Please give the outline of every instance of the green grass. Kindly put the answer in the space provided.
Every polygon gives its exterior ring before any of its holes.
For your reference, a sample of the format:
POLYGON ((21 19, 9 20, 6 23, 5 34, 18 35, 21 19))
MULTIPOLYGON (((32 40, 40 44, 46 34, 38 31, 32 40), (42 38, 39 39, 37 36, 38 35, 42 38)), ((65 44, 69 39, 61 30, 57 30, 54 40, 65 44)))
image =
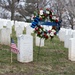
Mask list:
MULTIPOLYGON (((75 62, 73 62, 69 60, 68 59, 68 49, 66 48, 64 48, 64 43, 59 41, 58 37, 57 36, 55 37, 54 38, 51 42, 48 38, 48 40, 45 40, 45 46, 40 48, 40 53, 37 60, 37 57, 39 48, 37 45, 36 47, 34 42, 34 45, 33 49, 34 55, 33 59, 34 58, 33 62, 27 63, 21 63, 17 61, 17 57, 16 54, 13 54, 13 63, 10 63, 10 56, 11 56, 10 52, 10 48, 9 46, 1 45, 0 46, 0 75, 75 75, 75 62)), ((13 27, 13 34, 11 35, 17 44, 17 38, 15 36, 15 32, 13 27)), ((33 34, 32 34, 33 36, 35 35, 33 34)), ((25 31, 24 32, 25 34, 25 31)), ((35 42, 35 39, 34 40, 35 42)))

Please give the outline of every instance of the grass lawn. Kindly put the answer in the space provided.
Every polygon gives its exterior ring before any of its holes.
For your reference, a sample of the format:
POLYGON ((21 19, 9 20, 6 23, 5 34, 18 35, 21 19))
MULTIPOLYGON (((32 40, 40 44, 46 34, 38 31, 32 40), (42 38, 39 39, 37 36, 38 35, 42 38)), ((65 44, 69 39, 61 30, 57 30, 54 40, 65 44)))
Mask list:
MULTIPOLYGON (((45 40, 45 46, 40 48, 40 53, 38 57, 38 58, 37 60, 37 55, 39 48, 38 46, 35 46, 35 43, 33 49, 34 55, 33 53, 34 57, 32 58, 34 58, 33 62, 27 63, 21 63, 17 61, 17 57, 16 54, 13 54, 13 63, 10 63, 10 54, 11 56, 10 51, 10 47, 4 45, 0 45, 0 75, 75 75, 75 62, 73 62, 69 60, 68 59, 68 49, 64 48, 64 43, 59 41, 58 37, 57 36, 55 37, 54 38, 51 42, 48 38, 48 40, 45 40)), ((13 37, 15 41, 16 43, 17 41, 15 35, 15 31, 13 30, 12 38, 13 37)))

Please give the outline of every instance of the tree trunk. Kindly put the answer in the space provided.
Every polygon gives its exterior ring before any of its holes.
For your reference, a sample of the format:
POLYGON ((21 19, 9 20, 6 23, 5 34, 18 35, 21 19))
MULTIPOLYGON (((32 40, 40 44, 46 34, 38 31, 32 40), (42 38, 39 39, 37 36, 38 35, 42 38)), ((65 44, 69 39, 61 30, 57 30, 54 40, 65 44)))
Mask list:
POLYGON ((73 25, 71 25, 71 29, 73 29, 73 25))
POLYGON ((14 20, 14 10, 11 10, 11 20, 14 20))
POLYGON ((12 0, 11 9, 11 20, 14 20, 14 16, 15 10, 15 2, 16 1, 12 0))

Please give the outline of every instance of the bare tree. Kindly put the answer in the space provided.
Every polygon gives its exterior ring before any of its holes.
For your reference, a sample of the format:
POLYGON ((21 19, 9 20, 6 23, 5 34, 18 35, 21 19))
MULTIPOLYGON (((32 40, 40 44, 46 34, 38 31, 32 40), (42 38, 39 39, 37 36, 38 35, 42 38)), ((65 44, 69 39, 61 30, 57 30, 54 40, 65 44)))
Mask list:
POLYGON ((11 13, 11 20, 14 20, 14 16, 16 4, 17 0, 2 0, 0 4, 0 6, 10 11, 11 13))
POLYGON ((46 8, 48 6, 50 9, 52 4, 51 3, 52 0, 51 1, 49 0, 1 0, 0 5, 2 7, 6 9, 11 12, 11 20, 13 20, 15 15, 15 11, 18 12, 19 12, 19 13, 23 18, 27 19, 26 16, 30 16, 31 18, 31 15, 35 12, 33 11, 39 12, 39 9, 42 8, 46 8), (26 5, 22 5, 19 3, 23 1, 25 4, 26 5))
MULTIPOLYGON (((59 0, 61 4, 62 8, 63 6, 64 11, 68 11, 69 12, 69 16, 67 16, 68 19, 71 25, 72 30, 73 28, 73 19, 75 16, 75 0, 59 0), (69 17, 70 15, 70 19, 69 17)), ((55 1, 59 2, 57 0, 55 1)), ((60 6, 59 5, 59 7, 60 7, 60 6)))
MULTIPOLYGON (((17 10, 26 20, 26 16, 30 16, 31 18, 31 16, 34 12, 35 10, 38 14, 40 8, 45 8, 45 6, 47 6, 48 2, 49 4, 49 1, 43 0, 26 0, 25 2, 25 6, 20 5, 18 9, 17 10)), ((19 0, 19 2, 20 2, 20 1, 19 0)))
POLYGON ((66 5, 65 3, 65 7, 69 12, 69 16, 70 14, 71 19, 69 19, 71 26, 72 30, 74 25, 73 24, 73 19, 75 16, 75 0, 68 0, 68 2, 66 2, 66 0, 65 1, 66 5))

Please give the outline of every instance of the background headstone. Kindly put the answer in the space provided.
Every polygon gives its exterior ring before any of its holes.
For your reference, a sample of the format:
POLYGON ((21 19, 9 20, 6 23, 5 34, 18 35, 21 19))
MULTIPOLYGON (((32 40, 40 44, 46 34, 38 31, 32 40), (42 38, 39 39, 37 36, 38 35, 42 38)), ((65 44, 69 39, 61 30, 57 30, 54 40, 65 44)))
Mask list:
POLYGON ((40 46, 40 47, 44 46, 44 39, 38 38, 40 37, 35 36, 35 42, 36 46, 40 46))
POLYGON ((68 32, 65 36, 64 46, 65 48, 69 48, 69 43, 70 45, 69 40, 69 39, 73 37, 72 34, 72 30, 68 30, 68 32))
POLYGON ((21 26, 20 26, 16 28, 16 37, 17 37, 22 34, 23 34, 23 30, 21 26))
POLYGON ((70 41, 69 45, 70 44, 69 46, 68 55, 69 60, 74 61, 75 61, 75 38, 71 38, 70 41))
POLYGON ((11 21, 7 21, 6 27, 10 29, 10 34, 12 34, 12 28, 11 21))
POLYGON ((3 28, 1 31, 1 44, 8 45, 10 45, 10 29, 8 28, 3 28))
POLYGON ((16 28, 19 27, 19 22, 17 21, 15 21, 15 26, 14 24, 15 28, 15 32, 16 30, 16 28))
POLYGON ((0 30, 0 45, 1 43, 1 28, 0 30))
POLYGON ((75 37, 75 30, 72 30, 72 35, 74 39, 75 37))
POLYGON ((27 34, 31 35, 31 29, 30 25, 26 27, 26 34, 27 34))
POLYGON ((3 27, 3 21, 0 21, 0 29, 4 28, 3 27))
POLYGON ((26 23, 22 22, 19 22, 19 26, 23 29, 21 30, 24 30, 24 24, 26 23))
POLYGON ((65 28, 61 28, 58 34, 58 36, 60 40, 60 41, 64 41, 65 37, 66 28, 65 30, 65 28))

